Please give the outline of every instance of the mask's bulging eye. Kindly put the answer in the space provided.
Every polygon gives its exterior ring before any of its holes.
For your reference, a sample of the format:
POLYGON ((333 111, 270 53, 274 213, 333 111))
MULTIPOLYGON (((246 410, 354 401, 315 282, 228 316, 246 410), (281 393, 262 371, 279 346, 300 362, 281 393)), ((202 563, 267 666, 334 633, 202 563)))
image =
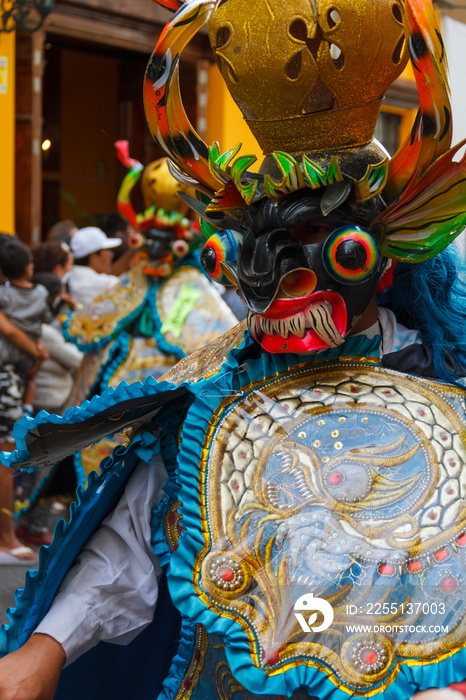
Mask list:
POLYGON ((185 257, 189 251, 189 245, 186 241, 182 240, 178 240, 172 243, 172 248, 173 252, 176 257, 181 258, 185 257))
POLYGON ((138 249, 142 248, 145 242, 145 240, 141 233, 137 232, 133 232, 128 238, 128 244, 129 248, 134 249, 138 249))
POLYGON ((323 264, 328 274, 337 281, 346 284, 356 284, 369 278, 376 273, 379 267, 380 254, 374 239, 369 232, 357 226, 349 226, 336 229, 327 239, 323 247, 322 254, 323 264))
POLYGON ((222 268, 221 263, 226 263, 235 261, 237 257, 238 246, 241 238, 237 232, 226 229, 218 232, 212 235, 207 241, 201 253, 200 258, 202 266, 209 277, 219 283, 225 286, 232 286, 232 282, 226 277, 222 268))

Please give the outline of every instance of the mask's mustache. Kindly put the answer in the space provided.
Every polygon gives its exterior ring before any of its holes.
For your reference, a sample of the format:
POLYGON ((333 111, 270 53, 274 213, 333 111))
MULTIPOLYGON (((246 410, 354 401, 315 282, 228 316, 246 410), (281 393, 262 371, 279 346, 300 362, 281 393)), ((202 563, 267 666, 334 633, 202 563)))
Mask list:
POLYGON ((250 331, 255 338, 260 339, 262 334, 273 335, 279 335, 283 338, 288 338, 290 334, 302 339, 308 330, 313 330, 328 347, 335 347, 343 343, 344 339, 338 331, 332 318, 332 305, 327 301, 321 301, 309 305, 295 315, 280 319, 269 318, 249 312, 248 317, 248 326, 250 331))

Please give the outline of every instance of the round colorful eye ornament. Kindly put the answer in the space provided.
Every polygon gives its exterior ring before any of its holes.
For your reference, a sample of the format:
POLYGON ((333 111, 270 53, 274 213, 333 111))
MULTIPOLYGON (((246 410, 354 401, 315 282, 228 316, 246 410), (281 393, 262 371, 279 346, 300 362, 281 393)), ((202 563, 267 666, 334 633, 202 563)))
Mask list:
POLYGON ((330 234, 324 244, 322 252, 323 265, 328 274, 335 280, 344 284, 357 284, 368 279, 379 270, 380 254, 376 242, 368 231, 358 226, 347 226, 338 228, 330 234))
POLYGON ((188 242, 184 240, 178 239, 172 243, 172 250, 174 255, 178 258, 182 258, 186 256, 189 252, 189 246, 188 242))
POLYGON ((225 286, 235 286, 229 278, 224 273, 221 264, 235 261, 237 257, 238 246, 241 240, 240 234, 233 230, 225 229, 213 234, 207 241, 201 253, 200 257, 201 263, 207 275, 215 281, 225 286))
POLYGON ((145 240, 144 236, 141 233, 137 232, 133 232, 128 238, 128 244, 129 248, 136 250, 141 248, 144 246, 145 240))

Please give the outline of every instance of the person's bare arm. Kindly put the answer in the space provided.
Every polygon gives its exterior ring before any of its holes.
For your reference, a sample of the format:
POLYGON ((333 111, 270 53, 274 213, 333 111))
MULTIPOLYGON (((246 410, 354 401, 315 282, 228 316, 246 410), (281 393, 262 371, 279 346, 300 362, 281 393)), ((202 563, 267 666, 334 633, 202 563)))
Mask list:
POLYGON ((121 255, 117 260, 112 263, 111 270, 111 274, 118 276, 130 270, 138 262, 139 258, 139 251, 130 248, 121 255))
POLYGON ((50 636, 42 634, 33 634, 23 647, 0 660, 0 700, 53 700, 61 671, 66 660, 65 653, 61 645, 50 636))
POLYGON ((21 350, 27 353, 36 359, 44 360, 43 352, 33 340, 23 331, 18 327, 12 323, 4 313, 0 311, 0 333, 10 342, 21 350))

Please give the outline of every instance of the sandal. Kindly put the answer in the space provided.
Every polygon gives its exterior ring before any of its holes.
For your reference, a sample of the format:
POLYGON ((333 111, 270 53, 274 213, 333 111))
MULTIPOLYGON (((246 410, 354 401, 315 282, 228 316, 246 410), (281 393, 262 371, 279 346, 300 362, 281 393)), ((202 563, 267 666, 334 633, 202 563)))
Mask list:
POLYGON ((26 565, 32 568, 37 568, 38 564, 38 557, 32 549, 26 546, 19 546, 7 551, 0 551, 0 565, 26 565), (26 554, 34 556, 28 559, 20 558, 21 556, 26 554))

